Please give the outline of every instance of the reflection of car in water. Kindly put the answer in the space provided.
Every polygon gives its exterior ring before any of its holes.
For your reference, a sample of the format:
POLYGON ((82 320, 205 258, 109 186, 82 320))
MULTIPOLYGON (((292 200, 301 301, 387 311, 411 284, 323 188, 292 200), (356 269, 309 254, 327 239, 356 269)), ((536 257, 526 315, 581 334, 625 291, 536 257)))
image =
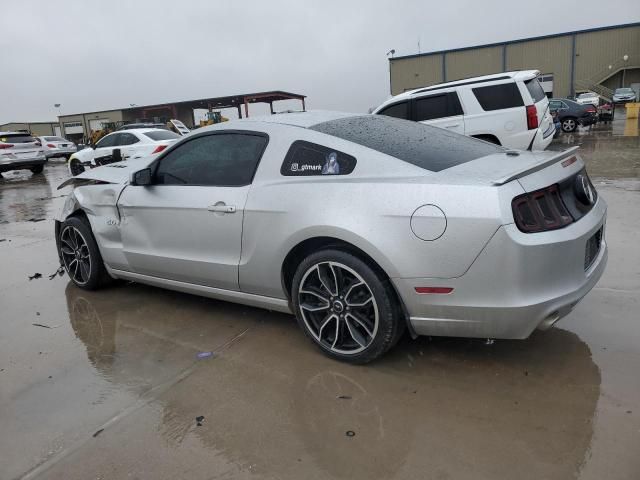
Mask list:
POLYGON ((0 211, 0 224, 4 221, 11 222, 15 222, 44 219, 48 214, 47 209, 50 205, 50 199, 52 195, 51 187, 47 179, 44 175, 9 177, 0 180, 0 204, 2 204, 0 211))
POLYGON ((424 478, 424 472, 434 472, 433 478, 455 478, 494 478, 498 467, 505 472, 527 471, 529 478, 573 478, 590 448, 601 379, 588 347, 573 333, 558 329, 536 335, 527 342, 497 342, 489 348, 481 342, 464 339, 437 339, 410 343, 384 357, 376 369, 361 369, 323 359, 292 343, 280 316, 266 318, 260 310, 248 310, 249 321, 259 322, 277 342, 269 344, 258 338, 261 332, 250 332, 251 337, 231 347, 230 353, 203 363, 194 358, 202 330, 223 330, 234 317, 210 318, 210 301, 179 295, 138 287, 136 294, 124 294, 124 302, 113 303, 110 295, 81 291, 69 283, 65 291, 71 324, 78 339, 84 343, 90 363, 112 387, 142 393, 167 378, 166 372, 181 371, 177 362, 184 353, 199 367, 152 403, 153 435, 161 436, 164 448, 194 447, 190 458, 218 458, 239 469, 258 464, 265 477, 363 479, 392 478, 424 478), (193 428, 193 412, 207 416, 203 427, 193 428), (178 308, 181 315, 163 316, 166 311, 178 308))

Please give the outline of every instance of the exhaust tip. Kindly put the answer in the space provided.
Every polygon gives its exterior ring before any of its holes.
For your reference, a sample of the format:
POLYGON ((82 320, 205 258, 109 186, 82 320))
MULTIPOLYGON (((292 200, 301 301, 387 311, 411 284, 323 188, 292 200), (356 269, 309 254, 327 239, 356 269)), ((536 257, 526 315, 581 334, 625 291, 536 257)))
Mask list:
POLYGON ((559 312, 555 311, 550 314, 538 325, 537 329, 543 331, 545 331, 549 329, 561 318, 559 312))

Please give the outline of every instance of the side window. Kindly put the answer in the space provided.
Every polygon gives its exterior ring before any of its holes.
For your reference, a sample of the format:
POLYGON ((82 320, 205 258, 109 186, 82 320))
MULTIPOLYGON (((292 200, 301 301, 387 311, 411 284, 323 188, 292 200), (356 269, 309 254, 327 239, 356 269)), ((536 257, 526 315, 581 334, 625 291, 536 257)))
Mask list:
POLYGON ((120 138, 118 142, 118 145, 122 146, 131 145, 139 142, 139 139, 134 135, 130 133, 120 133, 120 138))
POLYGON ((422 121, 436 119, 449 116, 448 109, 448 100, 446 94, 442 94, 438 95, 435 95, 419 98, 414 101, 414 121, 422 121))
POLYGON ((409 103, 406 101, 397 103, 387 107, 379 112, 377 114, 403 119, 409 119, 409 103))
POLYGON ((260 160, 268 142, 268 137, 262 134, 242 133, 222 133, 197 137, 177 147, 161 159, 155 174, 155 183, 169 185, 236 186, 243 186, 251 183, 260 160))
POLYGON ((295 141, 291 146, 287 154, 281 167, 281 174, 285 176, 338 175, 346 175, 352 173, 356 165, 356 161, 355 157, 343 153, 320 145, 304 141, 295 141))
POLYGON ((561 102, 555 100, 551 100, 549 103, 549 108, 552 110, 556 110, 560 108, 561 108, 561 102))
POLYGON ((515 82, 510 82, 502 84, 482 87, 473 88, 472 90, 483 110, 490 111, 525 106, 519 90, 515 82))
POLYGON ((449 116, 463 115, 464 112, 460 103, 458 93, 454 91, 447 94, 449 103, 449 116))
POLYGON ((96 148, 98 148, 111 147, 115 145, 115 142, 119 134, 112 134, 114 135, 110 135, 106 136, 100 140, 96 143, 96 148))

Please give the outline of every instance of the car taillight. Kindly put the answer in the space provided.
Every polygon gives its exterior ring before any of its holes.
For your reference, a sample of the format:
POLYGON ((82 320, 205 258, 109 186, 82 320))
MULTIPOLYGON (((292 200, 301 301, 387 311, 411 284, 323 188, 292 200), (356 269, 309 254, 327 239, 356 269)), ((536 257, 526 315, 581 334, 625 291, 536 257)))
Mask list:
POLYGON ((522 232, 531 233, 559 229, 575 221, 564 204, 559 192, 558 185, 554 185, 532 192, 515 197, 512 202, 512 209, 516 225, 522 232))
POLYGON ((12 144, 4 143, 0 143, 0 149, 6 149, 14 147, 14 145, 12 144))
POLYGON ((51 148, 55 148, 57 147, 53 144, 50 144, 50 143, 46 145, 47 147, 51 148))
POLYGON ((167 145, 158 145, 154 151, 153 150, 152 154, 156 154, 161 152, 169 146, 167 145))
POLYGON ((529 130, 538 128, 538 122, 537 109, 535 105, 528 105, 526 107, 527 125, 529 130))
POLYGON ((595 106, 591 105, 587 106, 586 107, 586 111, 590 113, 594 113, 598 111, 597 110, 595 106))

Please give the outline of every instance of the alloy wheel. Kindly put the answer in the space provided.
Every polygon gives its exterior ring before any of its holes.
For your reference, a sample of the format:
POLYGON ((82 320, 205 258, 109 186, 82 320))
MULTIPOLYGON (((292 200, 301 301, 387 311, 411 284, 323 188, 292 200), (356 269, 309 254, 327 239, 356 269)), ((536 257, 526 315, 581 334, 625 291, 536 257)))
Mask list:
POLYGON ((298 303, 301 316, 310 333, 323 347, 333 352, 346 355, 359 353, 368 347, 375 338, 379 323, 379 313, 377 304, 371 289, 360 275, 352 269, 338 262, 326 261, 314 265, 307 270, 302 278, 298 292, 298 303))
POLYGON ((563 129, 566 131, 572 131, 576 128, 576 124, 574 120, 570 119, 566 119, 568 120, 564 120, 563 125, 563 129))
POLYGON ((91 270, 91 260, 88 245, 84 237, 80 231, 72 226, 66 226, 62 232, 60 238, 60 249, 65 268, 68 274, 77 284, 84 285, 89 281, 91 270))

